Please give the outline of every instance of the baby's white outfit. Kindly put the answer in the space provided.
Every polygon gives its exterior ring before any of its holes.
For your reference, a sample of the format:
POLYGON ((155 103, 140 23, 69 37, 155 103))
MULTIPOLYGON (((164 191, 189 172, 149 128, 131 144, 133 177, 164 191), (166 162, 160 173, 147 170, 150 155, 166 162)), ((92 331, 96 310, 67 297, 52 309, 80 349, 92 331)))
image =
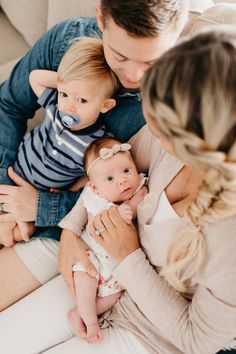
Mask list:
MULTIPOLYGON (((88 247, 87 252, 90 260, 96 268, 98 272, 98 290, 97 295, 101 297, 107 296, 124 290, 123 286, 118 282, 113 279, 112 273, 117 264, 117 262, 109 256, 105 250, 98 244, 96 242, 91 236, 88 229, 88 222, 85 228, 82 233, 80 237, 86 244, 88 247)), ((88 214, 95 216, 111 206, 116 204, 109 201, 92 191, 92 189, 87 185, 81 195, 82 202, 88 214)), ((77 202, 73 209, 72 208, 73 212, 70 218, 70 213, 61 221, 59 225, 64 228, 68 229, 76 233, 73 227, 70 226, 74 224, 75 218, 75 209, 78 202, 77 202), (73 217, 73 221, 71 220, 73 217)), ((140 173, 140 183, 134 194, 138 192, 147 181, 147 177, 144 176, 144 174, 140 173)), ((84 267, 81 263, 78 263, 73 266, 73 271, 86 271, 84 267)), ((77 219, 79 216, 77 213, 77 219)))

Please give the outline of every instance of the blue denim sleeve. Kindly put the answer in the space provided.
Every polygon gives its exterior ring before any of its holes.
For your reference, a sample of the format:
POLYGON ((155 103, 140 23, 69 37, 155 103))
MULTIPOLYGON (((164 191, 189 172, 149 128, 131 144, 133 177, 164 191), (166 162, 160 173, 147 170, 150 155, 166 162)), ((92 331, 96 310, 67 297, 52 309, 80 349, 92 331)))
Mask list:
POLYGON ((56 226, 58 223, 72 208, 75 204, 80 194, 80 191, 76 192, 66 191, 62 191, 58 193, 52 193, 44 191, 40 191, 38 195, 38 201, 37 210, 38 210, 35 222, 36 227, 56 226))
MULTIPOLYGON (((8 166, 13 165, 17 155, 18 147, 26 131, 28 118, 32 118, 39 107, 36 96, 31 89, 28 78, 30 72, 34 69, 40 69, 57 70, 62 57, 74 38, 91 34, 97 31, 97 27, 95 19, 76 18, 71 20, 65 21, 55 26, 42 36, 31 49, 15 66, 9 78, 0 87, 0 184, 12 184, 7 175, 7 170, 8 166)), ((37 213, 37 223, 40 225, 54 225, 70 210, 78 196, 77 192, 72 196, 73 192, 69 192, 63 191, 58 199, 53 193, 45 192, 42 197, 42 192, 39 192, 39 199, 43 201, 39 205, 37 213)))
POLYGON ((141 127, 145 124, 145 120, 143 115, 142 108, 141 99, 136 98, 131 96, 132 97, 116 97, 116 101, 117 103, 115 107, 110 111, 106 114, 105 121, 106 128, 118 139, 122 141, 126 141, 130 139, 133 135, 139 131, 141 127))

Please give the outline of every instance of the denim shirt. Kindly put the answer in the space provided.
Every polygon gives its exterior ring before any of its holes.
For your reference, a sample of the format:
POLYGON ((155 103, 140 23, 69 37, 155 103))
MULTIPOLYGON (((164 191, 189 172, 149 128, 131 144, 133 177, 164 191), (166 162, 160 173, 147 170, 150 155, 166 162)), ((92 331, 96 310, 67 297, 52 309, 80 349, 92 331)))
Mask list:
MULTIPOLYGON (((61 60, 64 54, 70 45, 73 39, 83 36, 92 36, 100 33, 95 18, 75 18, 59 23, 42 36, 31 49, 15 66, 8 80, 3 83, 0 88, 0 184, 13 184, 7 175, 7 168, 13 164, 16 158, 19 145, 27 129, 27 119, 32 118, 39 107, 36 96, 32 90, 29 83, 29 73, 35 69, 46 69, 56 71, 61 60)), ((58 193, 53 193, 46 191, 39 191, 38 196, 37 213, 35 223, 37 230, 34 236, 38 236, 52 238, 60 240, 60 229, 56 226, 61 219, 71 210, 79 196, 80 192, 62 191, 58 193)), ((126 141, 142 127, 145 123, 141 107, 141 99, 139 94, 124 94, 116 97, 116 106, 105 115, 105 122, 107 129, 111 131, 116 138, 126 141)))

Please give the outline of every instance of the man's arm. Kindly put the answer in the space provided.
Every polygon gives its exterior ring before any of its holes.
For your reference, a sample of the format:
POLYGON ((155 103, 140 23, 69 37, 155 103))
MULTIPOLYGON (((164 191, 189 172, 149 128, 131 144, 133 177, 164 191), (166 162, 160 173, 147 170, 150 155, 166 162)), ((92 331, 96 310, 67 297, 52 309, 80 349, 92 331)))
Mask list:
POLYGON ((58 65, 68 45, 68 41, 66 40, 67 22, 54 27, 38 40, 32 48, 15 66, 9 78, 0 87, 0 119, 1 123, 0 144, 0 184, 12 184, 8 178, 6 170, 8 166, 12 165, 15 160, 19 145, 25 133, 27 126, 27 119, 32 118, 39 107, 37 101, 37 97, 32 90, 29 83, 29 75, 32 70, 37 69, 57 70, 58 65))
MULTIPOLYGON (((82 18, 65 21, 55 26, 42 36, 31 49, 15 66, 8 80, 3 83, 0 87, 0 119, 1 123, 0 138, 0 185, 9 184, 13 184, 7 173, 7 167, 13 165, 17 155, 18 147, 24 135, 27 128, 27 119, 32 118, 39 107, 37 101, 37 97, 31 88, 29 82, 29 75, 32 70, 37 69, 43 69, 56 71, 61 60, 65 52, 70 45, 73 38, 91 35, 96 29, 96 23, 94 19, 83 19, 82 18)), ((79 192, 70 192, 62 191, 59 196, 49 192, 39 192, 39 200, 36 221, 36 226, 49 226, 56 225, 69 210, 71 209, 78 197, 79 192)), ((27 203, 27 195, 25 195, 25 203, 27 203)))

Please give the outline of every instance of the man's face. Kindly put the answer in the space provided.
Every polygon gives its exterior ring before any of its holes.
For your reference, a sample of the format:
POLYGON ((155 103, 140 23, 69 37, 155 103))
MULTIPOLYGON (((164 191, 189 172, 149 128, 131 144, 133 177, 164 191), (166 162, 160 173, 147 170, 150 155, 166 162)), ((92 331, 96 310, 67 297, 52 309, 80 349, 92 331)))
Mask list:
POLYGON ((108 63, 112 70, 114 71, 123 87, 127 89, 132 89, 137 90, 140 86, 140 81, 146 69, 159 57, 175 43, 179 35, 177 32, 170 28, 160 37, 133 37, 115 23, 111 18, 106 20, 105 27, 98 15, 98 24, 103 34, 103 43, 105 56, 108 63))

